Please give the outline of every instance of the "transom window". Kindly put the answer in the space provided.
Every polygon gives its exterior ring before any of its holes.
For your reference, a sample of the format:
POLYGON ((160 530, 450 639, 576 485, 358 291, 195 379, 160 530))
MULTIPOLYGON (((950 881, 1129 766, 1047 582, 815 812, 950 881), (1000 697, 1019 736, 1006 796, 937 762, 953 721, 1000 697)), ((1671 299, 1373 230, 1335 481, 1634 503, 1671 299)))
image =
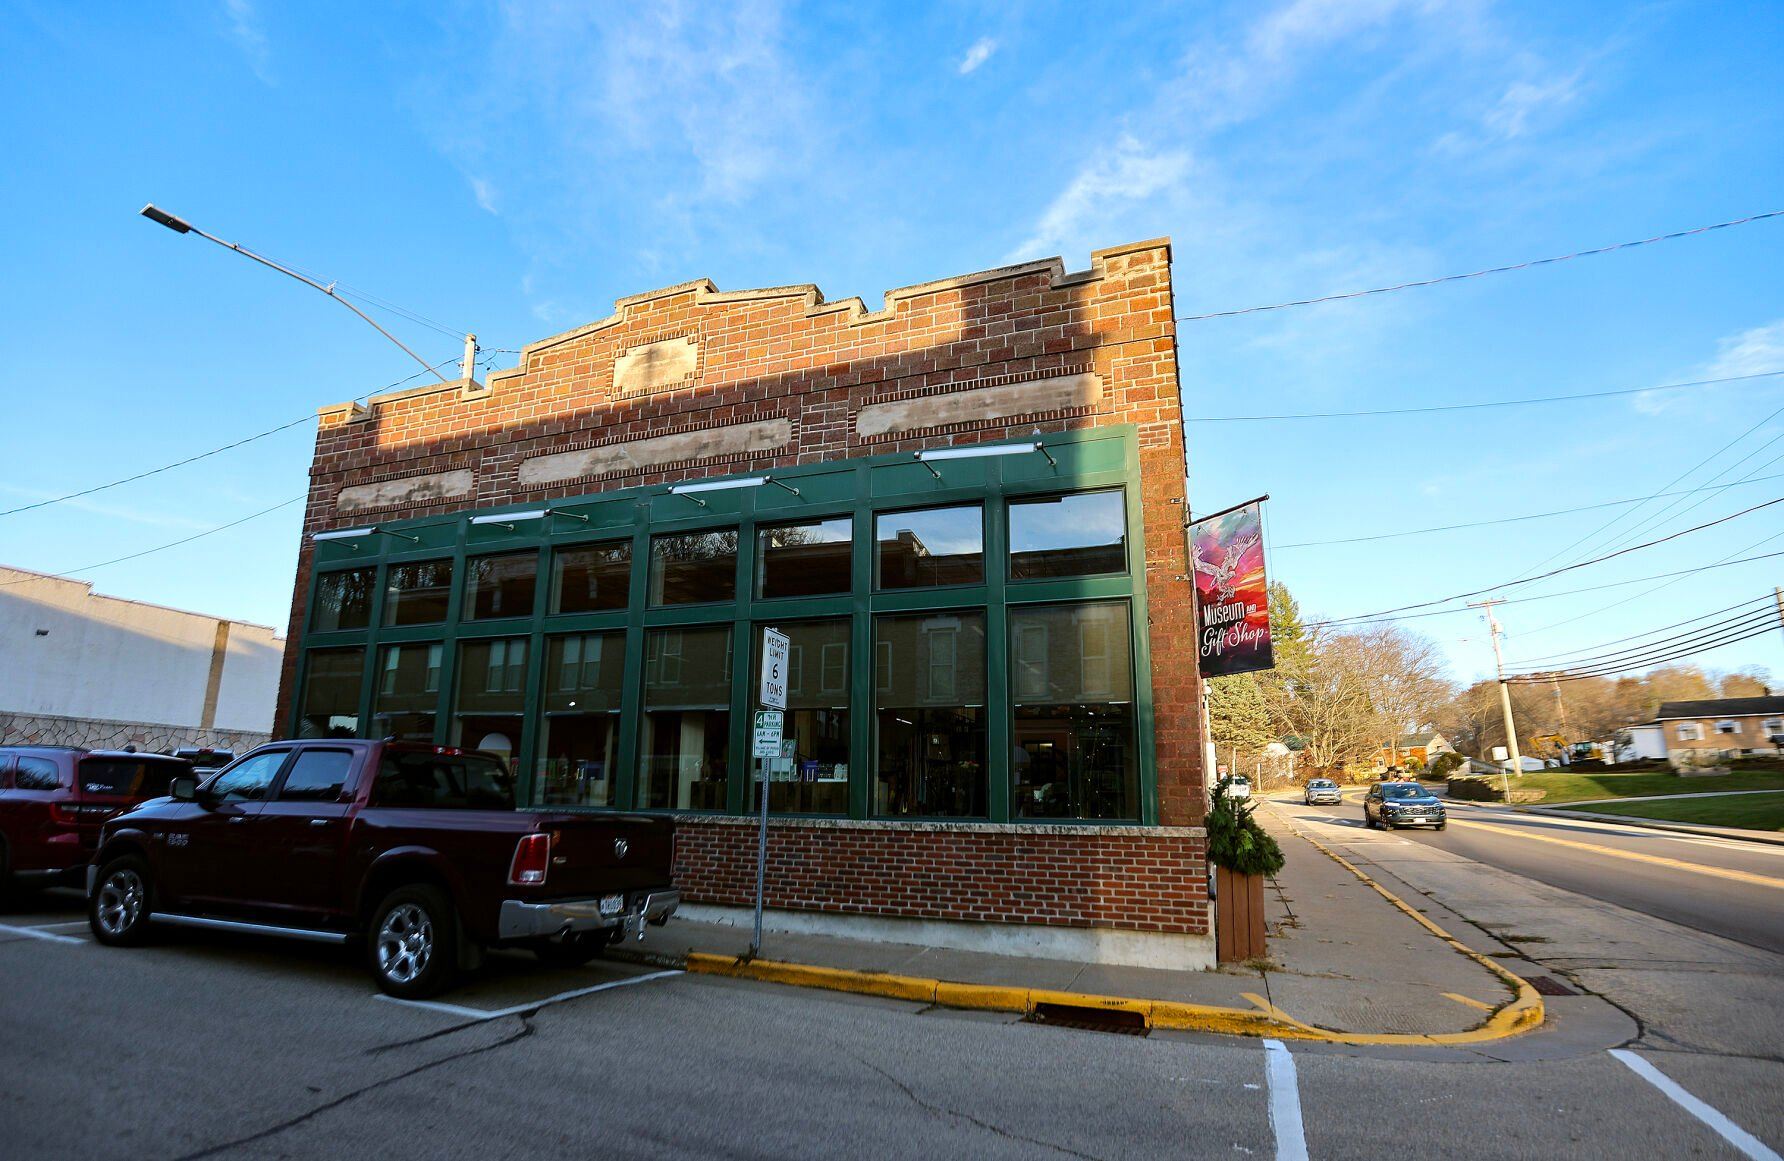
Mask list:
POLYGON ((984 576, 984 543, 983 508, 978 505, 878 514, 876 518, 876 582, 881 590, 982 583, 984 576))

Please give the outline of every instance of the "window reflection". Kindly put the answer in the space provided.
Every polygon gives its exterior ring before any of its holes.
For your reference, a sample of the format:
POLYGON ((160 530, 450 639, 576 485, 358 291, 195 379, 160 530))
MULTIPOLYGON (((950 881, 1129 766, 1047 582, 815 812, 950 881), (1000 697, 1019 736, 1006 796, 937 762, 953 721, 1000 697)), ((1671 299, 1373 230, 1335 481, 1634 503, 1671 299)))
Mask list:
POLYGON ((365 629, 369 626, 377 573, 374 567, 326 573, 319 579, 316 592, 316 605, 312 618, 312 631, 319 632, 365 629))
POLYGON ((475 558, 468 566, 465 618, 471 620, 532 616, 536 585, 537 555, 534 551, 516 554, 475 558))
POLYGON ((646 808, 719 810, 725 807, 729 765, 730 700, 732 665, 731 632, 728 626, 661 629, 648 632, 645 643, 644 708, 639 744, 643 804, 646 808))
POLYGON ((544 703, 534 795, 536 804, 547 805, 613 806, 624 672, 625 634, 617 631, 550 638, 547 644, 544 703))
POLYGON ((298 735, 307 738, 356 736, 359 728, 359 709, 365 653, 364 648, 313 650, 308 654, 305 681, 301 696, 298 735))
POLYGON ((1013 580, 1115 573, 1126 571, 1125 505, 1122 491, 1118 490, 1010 501, 1010 575, 1013 580))
MULTIPOLYGON (((850 750, 849 667, 850 622, 846 619, 785 623, 776 626, 789 637, 786 711, 782 736, 795 744, 791 768, 771 771, 770 811, 781 813, 847 814, 848 808, 848 783, 851 766, 850 750)), ((759 784, 751 779, 750 809, 759 809, 759 784)), ((756 634, 756 678, 761 670, 760 630, 756 634)))
POLYGON ((632 554, 630 541, 609 544, 590 545, 560 550, 554 555, 550 613, 572 613, 624 609, 628 606, 632 554))
POLYGON ((448 560, 393 565, 388 568, 383 622, 388 626, 437 623, 446 620, 453 574, 453 562, 448 560))
POLYGON ((758 594, 764 598, 791 597, 849 593, 851 587, 853 540, 853 521, 846 516, 822 521, 765 527, 758 530, 757 559, 758 594))
POLYGON ((883 815, 982 817, 986 814, 985 621, 981 612, 949 612, 878 618, 875 628, 877 757, 874 812, 883 815))
POLYGON ((378 685, 373 706, 374 737, 433 742, 438 708, 443 647, 439 642, 385 646, 380 653, 378 685))
POLYGON ((491 753, 511 765, 521 748, 529 641, 525 637, 465 642, 460 647, 450 745, 491 753))
POLYGON ((880 514, 876 515, 876 584, 883 590, 983 582, 983 514, 980 505, 880 514))
POLYGON ((1137 819, 1139 812, 1130 633, 1127 606, 1119 601, 1041 607, 1012 607, 1009 616, 1013 709, 1012 814, 1021 818, 1137 819))
POLYGON ((730 601, 735 595, 737 532, 733 529, 653 537, 650 576, 650 601, 653 606, 730 601))

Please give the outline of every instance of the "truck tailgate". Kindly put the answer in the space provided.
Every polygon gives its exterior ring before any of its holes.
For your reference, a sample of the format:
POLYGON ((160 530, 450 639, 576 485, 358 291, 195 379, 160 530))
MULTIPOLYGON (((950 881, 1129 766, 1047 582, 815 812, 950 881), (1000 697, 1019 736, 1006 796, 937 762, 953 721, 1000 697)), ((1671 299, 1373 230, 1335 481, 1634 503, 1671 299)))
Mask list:
POLYGON ((546 882, 536 893, 544 898, 573 898, 670 885, 672 880, 674 825, 671 819, 637 815, 557 815, 538 815, 538 828, 552 834, 551 863, 546 882))

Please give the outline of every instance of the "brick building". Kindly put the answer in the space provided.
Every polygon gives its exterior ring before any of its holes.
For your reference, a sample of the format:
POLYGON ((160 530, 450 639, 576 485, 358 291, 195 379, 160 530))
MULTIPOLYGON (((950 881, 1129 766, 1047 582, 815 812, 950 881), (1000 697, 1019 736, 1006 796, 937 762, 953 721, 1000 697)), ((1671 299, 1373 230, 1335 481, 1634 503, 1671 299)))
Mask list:
POLYGON ((678 874, 691 913, 719 917, 750 905, 756 856, 749 737, 763 627, 791 636, 787 736, 797 742, 794 768, 770 783, 770 925, 1121 963, 1211 965, 1192 589, 1185 560, 1183 452, 1168 240, 1096 251, 1089 271, 1068 274, 1056 258, 890 291, 880 312, 800 286, 723 293, 704 280, 623 299, 608 319, 527 346, 513 370, 322 409, 278 720, 284 733, 397 735, 502 752, 515 764, 521 801, 568 809, 648 809, 678 812, 678 874))

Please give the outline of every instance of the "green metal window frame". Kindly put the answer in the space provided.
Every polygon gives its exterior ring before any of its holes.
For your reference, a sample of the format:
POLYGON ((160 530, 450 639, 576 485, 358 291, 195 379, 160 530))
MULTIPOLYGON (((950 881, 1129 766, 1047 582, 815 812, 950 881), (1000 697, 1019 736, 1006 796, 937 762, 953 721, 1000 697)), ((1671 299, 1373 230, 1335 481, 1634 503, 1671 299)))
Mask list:
MULTIPOLYGON (((753 675, 761 628, 782 622, 845 617, 850 619, 851 750, 848 815, 839 817, 870 819, 876 749, 874 618, 883 614, 982 609, 986 617, 988 818, 931 821, 1100 826, 1157 824, 1155 738, 1137 433, 1132 424, 1034 437, 1048 453, 941 461, 934 472, 907 452, 773 470, 773 478, 789 488, 766 486, 700 492, 700 505, 660 484, 551 500, 543 518, 473 524, 470 517, 540 511, 544 501, 376 525, 379 530, 354 539, 316 540, 305 622, 326 573, 371 565, 377 569, 369 628, 304 634, 286 727, 295 736, 312 651, 355 646, 364 649, 359 721, 369 729, 380 647, 398 643, 443 644, 435 742, 445 745, 461 642, 481 638, 529 637, 523 740, 515 759, 520 802, 532 801, 547 638, 572 632, 625 631, 625 680, 613 807, 562 807, 567 810, 635 809, 638 798, 638 752, 645 629, 730 624, 733 634, 730 755, 725 814, 746 814, 750 717, 754 704, 753 675), (1012 605, 1051 605, 1089 600, 1126 602, 1129 611, 1141 816, 1128 820, 1030 820, 1010 817, 1012 734, 1007 609, 1012 605), (1010 581, 1008 499, 1122 488, 1125 500, 1127 568, 1122 574, 1010 581), (985 567, 982 584, 875 590, 875 513, 972 503, 983 504, 985 567), (763 599, 754 595, 758 526, 847 516, 853 521, 852 592, 833 596, 763 599), (738 532, 734 601, 652 608, 647 601, 652 536, 724 528, 738 532), (628 607, 566 615, 548 613, 553 550, 619 540, 632 542, 628 607), (470 621, 461 617, 470 558, 530 550, 538 552, 536 599, 531 617, 470 621), (383 625, 388 568, 443 557, 455 564, 446 620, 427 625, 383 625)), ((710 478, 753 478, 767 473, 744 471, 710 478)))

